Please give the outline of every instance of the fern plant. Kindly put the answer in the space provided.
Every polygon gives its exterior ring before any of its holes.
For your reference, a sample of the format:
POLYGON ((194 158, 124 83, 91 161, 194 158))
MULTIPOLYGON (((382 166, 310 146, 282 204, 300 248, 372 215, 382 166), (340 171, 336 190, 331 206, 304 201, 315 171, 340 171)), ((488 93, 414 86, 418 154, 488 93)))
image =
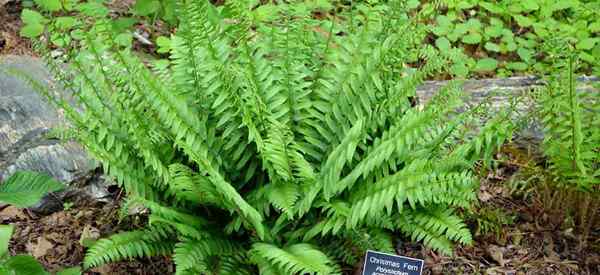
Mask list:
POLYGON ((575 57, 571 56, 566 59, 563 74, 550 80, 548 84, 540 93, 540 112, 541 121, 544 127, 544 153, 548 157, 551 171, 556 182, 563 187, 574 187, 580 190, 598 192, 598 187, 600 183, 600 127, 600 97, 595 86, 584 91, 578 90, 574 73, 576 62, 575 57))
POLYGON ((541 183, 538 189, 540 203, 547 213, 552 213, 558 226, 571 226, 581 232, 580 248, 584 248, 587 239, 597 226, 599 221, 597 217, 600 212, 600 133, 600 85, 577 86, 574 72, 577 65, 577 60, 571 53, 565 57, 565 52, 572 52, 567 47, 563 47, 557 56, 558 61, 556 65, 563 73, 548 80, 548 85, 539 91, 539 117, 544 129, 543 152, 547 159, 547 173, 542 173, 541 183))
POLYGON ((150 211, 148 228, 139 231, 123 232, 98 241, 86 254, 85 268, 139 256, 172 255, 178 274, 337 274, 358 263, 366 248, 394 252, 393 239, 404 235, 444 253, 452 252, 452 243, 471 244, 471 235, 457 212, 475 199, 476 180, 472 164, 508 139, 512 129, 505 111, 481 125, 476 110, 462 110, 458 82, 447 86, 426 106, 414 104, 415 88, 424 78, 442 70, 447 63, 432 47, 418 47, 424 31, 402 14, 402 0, 376 7, 360 4, 347 13, 320 20, 286 13, 294 7, 281 8, 276 19, 257 21, 250 14, 250 1, 230 1, 218 8, 206 1, 181 0, 178 4, 179 31, 169 39, 170 59, 153 61, 140 59, 131 49, 119 45, 108 35, 106 21, 99 21, 90 29, 79 50, 69 55, 66 69, 53 59, 55 73, 63 87, 72 91, 77 104, 53 96, 51 90, 35 85, 65 112, 74 126, 63 134, 80 142, 126 190, 130 197, 124 208, 142 205, 150 211), (403 60, 416 54, 422 63, 418 69, 405 66, 403 60))

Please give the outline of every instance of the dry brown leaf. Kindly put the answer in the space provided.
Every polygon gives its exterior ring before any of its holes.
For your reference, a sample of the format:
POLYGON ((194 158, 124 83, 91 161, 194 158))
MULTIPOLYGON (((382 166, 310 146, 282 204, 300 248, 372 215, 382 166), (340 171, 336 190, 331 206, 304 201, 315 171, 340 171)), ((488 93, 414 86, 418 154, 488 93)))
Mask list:
POLYGON ((491 245, 487 247, 486 251, 488 254, 492 259, 500 264, 500 266, 504 266, 505 262, 503 256, 503 249, 500 247, 495 245, 491 245))
POLYGON ((493 196, 489 193, 486 191, 481 191, 478 193, 478 197, 481 202, 485 202, 493 198, 493 196))
POLYGON ((27 249, 31 254, 33 256, 38 259, 39 259, 46 255, 54 246, 52 243, 42 236, 41 236, 37 238, 37 243, 33 244, 29 243, 27 249))
POLYGON ((0 220, 5 220, 18 218, 21 219, 26 219, 27 217, 23 212, 22 210, 16 207, 11 205, 12 206, 8 206, 1 211, 0 212, 0 220))
POLYGON ((79 243, 83 246, 88 246, 97 240, 100 236, 100 232, 97 228, 93 227, 90 225, 86 225, 83 230, 80 237, 79 243))

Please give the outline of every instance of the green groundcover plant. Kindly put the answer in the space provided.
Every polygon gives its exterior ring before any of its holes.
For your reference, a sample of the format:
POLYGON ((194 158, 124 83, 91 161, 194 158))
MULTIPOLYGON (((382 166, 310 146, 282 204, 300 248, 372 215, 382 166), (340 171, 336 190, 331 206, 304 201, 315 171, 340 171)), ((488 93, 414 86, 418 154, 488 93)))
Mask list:
POLYGON ((596 66, 600 57, 600 23, 597 19, 600 15, 600 2, 593 0, 504 0, 499 1, 479 0, 441 0, 439 1, 423 1, 421 9, 428 12, 432 20, 430 31, 433 36, 434 43, 441 51, 446 51, 455 46, 462 50, 462 55, 457 55, 451 71, 458 75, 467 75, 468 71, 485 72, 494 72, 504 75, 519 72, 552 73, 552 65, 555 60, 543 51, 544 43, 557 37, 562 37, 564 42, 575 46, 574 52, 582 62, 578 69, 588 73, 596 66))
POLYGON ((150 211, 147 229, 119 233, 98 241, 88 250, 84 263, 86 268, 133 257, 172 255, 178 274, 338 274, 358 264, 366 248, 394 252, 394 238, 408 237, 444 253, 452 253, 452 243, 471 244, 471 234, 461 219, 460 209, 467 208, 474 199, 477 182, 473 169, 478 159, 491 156, 492 151, 510 137, 513 125, 507 122, 509 112, 501 111, 493 117, 480 116, 481 106, 463 108, 457 82, 449 85, 426 104, 415 104, 415 87, 425 78, 444 69, 448 62, 433 47, 420 46, 419 25, 406 18, 401 0, 384 6, 357 5, 353 10, 333 18, 317 19, 293 5, 279 7, 270 17, 258 20, 247 1, 230 1, 218 8, 206 1, 179 1, 177 16, 181 22, 175 35, 161 42, 169 60, 143 60, 111 36, 109 21, 99 20, 81 41, 78 50, 68 55, 68 68, 52 59, 54 70, 63 87, 73 92, 77 105, 53 96, 40 85, 36 85, 47 97, 63 109, 73 126, 62 134, 80 142, 126 190, 129 198, 123 209, 141 205, 150 211), (407 57, 416 55, 421 63, 417 69, 404 66, 407 57), (336 21, 343 17, 347 25, 341 28, 336 21))
MULTIPOLYGON (((48 193, 62 190, 65 186, 61 183, 46 175, 30 171, 19 171, 0 184, 0 203, 6 203, 21 208, 31 207, 40 201, 44 195, 48 193)), ((0 225, 0 275, 18 275, 22 274, 33 275, 45 275, 49 274, 37 260, 33 256, 27 255, 21 255, 11 256, 9 253, 9 243, 14 230, 14 225, 0 225)), ((79 266, 65 269, 55 274, 58 275, 74 275, 81 274, 79 266)))
POLYGON ((82 40, 91 19, 98 18, 104 18, 111 15, 114 19, 109 26, 119 44, 130 45, 132 41, 131 29, 136 25, 144 22, 152 23, 159 19, 174 26, 178 21, 174 14, 175 6, 175 1, 143 0, 138 0, 130 5, 130 10, 122 14, 115 14, 110 8, 108 1, 98 0, 32 0, 23 2, 24 9, 21 14, 21 18, 24 24, 20 32, 21 36, 36 39, 46 34, 52 47, 61 48, 68 48, 74 45, 76 41, 82 40))

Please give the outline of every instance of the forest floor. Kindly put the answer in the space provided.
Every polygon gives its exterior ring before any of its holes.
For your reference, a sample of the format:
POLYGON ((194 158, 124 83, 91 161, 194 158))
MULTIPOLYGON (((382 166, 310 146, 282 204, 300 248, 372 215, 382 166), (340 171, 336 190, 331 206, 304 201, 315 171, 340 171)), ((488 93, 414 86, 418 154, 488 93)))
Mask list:
POLYGON ((577 200, 571 193, 547 187, 537 180, 544 176, 543 159, 534 156, 534 150, 528 152, 512 143, 504 146, 496 156, 497 166, 482 173, 480 180, 480 187, 473 213, 465 215, 475 235, 473 246, 455 248, 454 256, 442 256, 428 249, 408 243, 397 250, 399 254, 424 259, 427 272, 423 274, 600 274, 600 204, 596 196, 594 204, 584 199, 577 200), (564 213, 567 208, 576 210, 577 214, 564 213), (580 213, 585 220, 578 219, 580 213))
MULTIPOLYGON (((564 221, 567 217, 550 213, 542 205, 548 197, 538 188, 518 184, 528 181, 522 174, 531 164, 531 158, 524 157, 508 146, 497 156, 501 164, 483 174, 478 197, 479 201, 474 214, 465 214, 475 234, 473 246, 458 247, 453 256, 443 256, 418 244, 400 241, 397 253, 426 260, 424 274, 600 274, 600 217, 593 217, 587 226, 587 233, 583 234, 564 221)), ((11 253, 30 253, 51 271, 82 264, 86 240, 107 236, 115 232, 140 228, 145 222, 143 217, 136 217, 119 220, 119 204, 90 203, 81 203, 47 216, 42 216, 10 206, 0 209, 0 222, 4 224, 13 223, 17 227, 10 246, 11 253)), ((19 16, 22 8, 10 0, 6 5, 0 7, 0 55, 35 55, 30 42, 18 36, 21 23, 19 16)), ((109 265, 87 271, 86 274, 173 274, 173 265, 168 257, 157 257, 109 265)), ((116 202, 121 198, 115 197, 116 202)))

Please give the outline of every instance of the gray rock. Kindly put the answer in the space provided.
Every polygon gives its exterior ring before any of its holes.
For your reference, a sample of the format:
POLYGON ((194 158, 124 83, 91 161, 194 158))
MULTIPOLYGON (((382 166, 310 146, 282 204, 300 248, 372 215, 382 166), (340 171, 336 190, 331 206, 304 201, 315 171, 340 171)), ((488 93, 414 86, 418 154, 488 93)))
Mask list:
POLYGON ((107 199, 109 195, 105 181, 100 179, 92 180, 97 164, 88 157, 81 146, 73 142, 63 143, 57 140, 48 138, 47 134, 52 128, 64 126, 66 122, 58 111, 24 81, 5 70, 16 69, 26 73, 30 76, 46 85, 52 86, 53 82, 48 71, 40 60, 32 57, 0 56, 0 182, 19 170, 27 170, 45 173, 69 185, 68 190, 48 196, 37 206, 31 209, 42 213, 49 213, 60 209, 63 199, 78 200, 83 196, 97 200, 107 199))
MULTIPOLYGON (((532 90, 543 87, 544 83, 540 78, 531 76, 510 77, 510 78, 496 79, 465 80, 462 87, 465 95, 465 102, 470 105, 473 106, 485 100, 489 100, 492 110, 497 110, 503 107, 510 106, 512 100, 516 98, 520 99, 516 107, 519 116, 529 118, 525 127, 515 134, 517 142, 538 143, 543 139, 543 135, 540 123, 529 115, 535 106, 534 98, 526 95, 531 95, 532 90)), ((426 81, 424 84, 418 87, 416 93, 420 104, 424 104, 430 100, 441 88, 448 84, 448 81, 426 81)), ((598 92, 598 90, 592 86, 600 82, 600 78, 596 77, 583 76, 577 79, 577 89, 581 92, 598 92)))

